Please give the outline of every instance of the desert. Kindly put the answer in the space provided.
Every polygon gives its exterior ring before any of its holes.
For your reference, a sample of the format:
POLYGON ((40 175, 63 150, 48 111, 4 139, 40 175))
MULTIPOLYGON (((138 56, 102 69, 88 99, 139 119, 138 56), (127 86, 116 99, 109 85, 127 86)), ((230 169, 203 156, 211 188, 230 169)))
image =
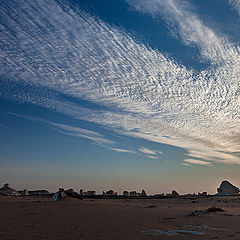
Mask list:
POLYGON ((85 0, 0 0, 0 240, 214 240, 240 240, 240 51, 240 0, 85 0))
POLYGON ((222 240, 227 239, 240 240, 240 229, 239 225, 240 213, 240 196, 219 196, 166 198, 158 199, 95 199, 87 198, 82 200, 68 197, 58 201, 50 202, 51 196, 0 196, 0 210, 1 214, 0 223, 0 231, 1 239, 7 240, 36 239, 73 239, 92 240, 113 239, 117 240, 148 239, 170 239, 174 240, 197 239, 205 240, 210 239, 217 239, 222 240), (214 207, 224 211, 204 212, 208 209, 214 207), (198 211, 203 214, 191 214, 198 211))

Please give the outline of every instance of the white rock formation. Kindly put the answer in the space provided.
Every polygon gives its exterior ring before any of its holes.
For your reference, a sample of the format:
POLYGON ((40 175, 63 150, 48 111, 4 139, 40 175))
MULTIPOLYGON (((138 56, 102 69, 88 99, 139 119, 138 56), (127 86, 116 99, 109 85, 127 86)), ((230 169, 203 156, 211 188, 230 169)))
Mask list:
POLYGON ((7 183, 1 188, 0 189, 0 195, 15 196, 19 195, 18 191, 10 187, 11 186, 7 183))
POLYGON ((28 194, 27 188, 26 190, 25 188, 22 192, 23 197, 24 196, 27 196, 28 194))
POLYGON ((129 196, 129 192, 128 191, 124 191, 123 194, 123 196, 128 197, 129 196))
POLYGON ((135 196, 133 197, 137 196, 137 192, 135 191, 131 191, 130 194, 130 196, 135 196))
POLYGON ((142 190, 141 194, 139 195, 144 197, 148 195, 146 194, 145 190, 142 190))
POLYGON ((114 196, 115 194, 113 190, 108 190, 105 195, 108 196, 114 196))
POLYGON ((179 193, 175 190, 173 190, 171 195, 174 197, 179 197, 179 193))
POLYGON ((234 195, 238 195, 239 193, 239 188, 238 188, 230 183, 231 182, 226 181, 222 181, 221 185, 220 186, 217 190, 218 194, 217 195, 223 196, 234 195))

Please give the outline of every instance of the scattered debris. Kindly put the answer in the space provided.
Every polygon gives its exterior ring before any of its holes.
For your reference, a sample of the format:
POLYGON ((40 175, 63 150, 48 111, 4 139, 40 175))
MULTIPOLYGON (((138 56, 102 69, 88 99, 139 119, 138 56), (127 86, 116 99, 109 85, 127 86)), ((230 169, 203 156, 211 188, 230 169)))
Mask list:
POLYGON ((218 207, 211 207, 206 210, 207 213, 214 212, 226 212, 224 210, 218 207))
POLYGON ((204 210, 200 211, 196 210, 192 212, 187 215, 188 216, 199 216, 206 213, 206 211, 202 211, 204 210))
POLYGON ((226 216, 232 216, 230 217, 234 216, 237 217, 235 216, 239 217, 240 215, 238 214, 221 214, 219 215, 226 216))
POLYGON ((157 208, 159 206, 157 205, 151 205, 147 206, 147 208, 157 208))
POLYGON ((188 214, 187 216, 199 216, 203 214, 207 214, 215 212, 225 212, 224 210, 218 207, 211 207, 206 210, 196 210, 188 214))
POLYGON ((173 220, 177 218, 175 217, 166 217, 163 219, 168 220, 173 220))

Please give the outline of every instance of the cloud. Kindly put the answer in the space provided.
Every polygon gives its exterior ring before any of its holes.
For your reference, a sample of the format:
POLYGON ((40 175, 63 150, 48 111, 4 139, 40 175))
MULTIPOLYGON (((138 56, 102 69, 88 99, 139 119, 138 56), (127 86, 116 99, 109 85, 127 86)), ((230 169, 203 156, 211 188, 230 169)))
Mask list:
POLYGON ((142 146, 137 149, 142 153, 144 153, 145 156, 152 159, 157 159, 160 157, 158 156, 162 154, 162 152, 157 150, 152 150, 148 148, 142 146))
POLYGON ((52 122, 40 119, 37 119, 49 125, 50 127, 51 128, 56 131, 63 134, 75 137, 80 137, 91 140, 92 141, 99 144, 115 144, 115 141, 109 140, 103 137, 103 135, 96 132, 77 127, 74 127, 69 125, 57 123, 52 122))
MULTIPOLYGON (((176 0, 160 0, 162 1, 154 0, 125 0, 134 9, 141 12, 146 14, 150 14, 154 17, 159 16, 163 17, 168 24, 170 29, 175 35, 180 36, 181 40, 187 45, 195 44, 200 50, 202 56, 211 60, 215 64, 225 63, 233 60, 233 54, 238 58, 238 49, 228 42, 227 36, 219 36, 210 28, 200 20, 198 16, 191 11, 192 7, 189 1, 185 0, 180 1, 176 0)), ((231 4, 235 6, 239 6, 239 2, 233 0, 231 4)))
POLYGON ((146 154, 145 156, 147 156, 149 158, 154 159, 158 159, 159 157, 160 156, 150 155, 146 154))
MULTIPOLYGON (((240 157, 230 153, 240 151, 240 101, 239 94, 240 52, 239 47, 230 42, 227 37, 218 35, 198 18, 189 8, 179 1, 143 1, 138 0, 128 1, 132 6, 156 16, 161 15, 172 29, 180 36, 181 42, 189 46, 196 45, 204 58, 210 59, 212 66, 202 71, 193 70, 169 58, 159 51, 140 43, 136 43, 130 34, 82 11, 75 11, 70 7, 65 5, 60 1, 32 1, 28 0, 8 1, 3 0, 0 5, 1 18, 0 27, 0 46, 1 50, 0 59, 0 97, 23 103, 30 103, 69 115, 75 118, 99 124, 116 132, 129 136, 146 139, 150 141, 172 145, 186 149, 190 155, 185 157, 200 157, 204 160, 233 164, 240 164, 240 157), (92 109, 80 106, 73 98, 77 100, 85 99, 92 103, 98 104, 101 108, 92 109)), ((112 144, 102 136, 94 135, 67 125, 62 125, 58 123, 48 123, 48 125, 64 134, 75 136, 84 136, 92 141, 112 144)))
POLYGON ((27 116, 19 114, 13 113, 8 113, 11 115, 26 119, 44 124, 44 125, 57 132, 62 134, 74 137, 79 137, 84 138, 90 140, 95 143, 102 145, 112 145, 116 143, 115 141, 107 139, 101 134, 95 131, 85 129, 78 127, 73 126, 66 124, 58 123, 42 119, 37 117, 27 116))
POLYGON ((186 166, 190 166, 192 165, 184 162, 180 164, 182 164, 182 165, 186 166))
POLYGON ((182 163, 185 165, 188 165, 188 163, 194 164, 201 165, 212 166, 212 163, 211 162, 201 161, 203 160, 191 159, 186 159, 183 161, 187 163, 187 164, 182 163))
POLYGON ((148 149, 149 148, 143 147, 141 147, 137 149, 139 150, 139 151, 143 153, 148 154, 155 155, 156 153, 156 151, 148 149))
POLYGON ((240 16, 240 1, 238 0, 229 0, 229 3, 238 13, 240 16))
POLYGON ((110 150, 111 150, 123 153, 132 153, 136 154, 136 152, 131 150, 119 148, 110 148, 110 150))

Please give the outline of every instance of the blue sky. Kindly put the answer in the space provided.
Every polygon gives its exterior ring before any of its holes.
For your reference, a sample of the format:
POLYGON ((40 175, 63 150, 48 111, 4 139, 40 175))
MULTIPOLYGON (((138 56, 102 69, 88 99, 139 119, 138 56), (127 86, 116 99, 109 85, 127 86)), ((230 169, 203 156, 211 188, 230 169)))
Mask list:
POLYGON ((239 174, 240 154, 240 53, 239 40, 240 2, 236 0, 189 1, 165 0, 133 0, 99 1, 95 0, 49 1, 4 1, 0 2, 0 60, 1 64, 0 77, 0 183, 8 182, 19 188, 46 188, 54 192, 59 186, 89 189, 94 189, 98 191, 113 189, 117 191, 145 189, 149 193, 170 192, 173 188, 182 193, 188 192, 207 191, 213 193, 221 180, 226 179, 238 184, 240 180, 239 174))

